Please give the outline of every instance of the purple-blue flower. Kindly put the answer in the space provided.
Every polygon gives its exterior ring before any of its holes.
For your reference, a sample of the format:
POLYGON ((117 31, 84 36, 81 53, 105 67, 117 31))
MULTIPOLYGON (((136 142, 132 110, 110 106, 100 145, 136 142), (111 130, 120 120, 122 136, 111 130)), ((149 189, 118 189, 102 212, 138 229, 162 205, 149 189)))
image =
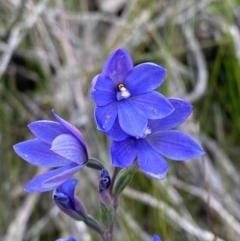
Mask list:
POLYGON ((154 178, 161 179, 165 176, 168 170, 168 164, 164 157, 177 161, 187 160, 199 157, 205 153, 199 144, 189 136, 181 131, 177 130, 170 130, 176 127, 186 120, 186 119, 190 114, 192 110, 192 106, 187 102, 180 99, 170 98, 168 99, 174 108, 174 111, 166 117, 158 120, 149 120, 147 129, 146 129, 144 138, 138 138, 130 136, 123 132, 118 122, 116 122, 113 129, 106 133, 113 141, 110 148, 111 161, 113 166, 122 168, 126 168, 137 162, 138 166, 145 174, 154 178))
POLYGON ((168 116, 173 110, 171 103, 162 95, 154 90, 161 85, 164 81, 166 70, 160 66, 153 63, 143 63, 133 67, 132 59, 125 49, 118 49, 109 56, 105 63, 101 74, 99 74, 93 78, 92 83, 91 95, 96 105, 95 112, 95 118, 99 129, 105 132, 110 131, 117 118, 122 129, 131 136, 142 137, 147 129, 148 119, 158 119, 168 116))
POLYGON ((77 241, 72 237, 70 237, 66 239, 61 238, 56 240, 57 241, 77 241))
POLYGON ((68 179, 68 180, 64 182, 61 186, 56 188, 53 192, 52 196, 55 203, 60 209, 62 211, 71 217, 76 220, 85 220, 87 216, 87 212, 82 202, 78 197, 74 195, 76 184, 77 186, 78 180, 76 179, 68 179))
POLYGON ((153 235, 152 240, 150 241, 161 241, 160 237, 157 235, 153 235))
POLYGON ((52 190, 59 186, 70 177, 86 165, 88 158, 87 149, 81 133, 78 129, 60 117, 52 111, 52 114, 57 121, 57 122, 46 120, 36 121, 29 124, 28 127, 37 139, 28 140, 17 144, 13 147, 16 153, 27 162, 40 167, 58 167, 58 168, 47 172, 35 177, 29 182, 25 188, 25 191, 30 192, 43 192, 52 190))

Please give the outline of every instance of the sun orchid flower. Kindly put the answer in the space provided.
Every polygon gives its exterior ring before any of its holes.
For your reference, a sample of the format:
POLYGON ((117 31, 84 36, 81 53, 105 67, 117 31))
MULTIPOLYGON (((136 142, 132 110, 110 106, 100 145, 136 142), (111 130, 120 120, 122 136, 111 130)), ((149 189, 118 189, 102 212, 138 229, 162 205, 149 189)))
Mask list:
POLYGON ((101 74, 99 74, 93 78, 92 83, 91 95, 96 105, 95 112, 95 118, 98 128, 99 129, 105 132, 110 131, 116 119, 118 118, 120 126, 127 134, 138 137, 142 137, 147 129, 148 119, 158 119, 169 115, 173 110, 171 103, 162 95, 154 90, 160 86, 164 81, 166 70, 160 66, 153 63, 143 63, 133 67, 133 62, 128 52, 124 49, 118 49, 109 56, 105 63, 101 74))
POLYGON ((37 139, 28 140, 17 144, 13 146, 14 149, 17 154, 26 161, 34 165, 41 167, 58 167, 58 168, 47 172, 35 177, 29 182, 25 188, 25 191, 30 192, 43 192, 52 190, 61 185, 66 180, 86 165, 88 158, 87 149, 81 133, 78 129, 71 124, 60 117, 52 110, 52 114, 57 121, 57 122, 46 120, 36 121, 29 124, 28 127, 37 139))
POLYGON ((150 241, 161 241, 160 237, 157 235, 153 235, 152 240, 150 241))
POLYGON ((82 202, 78 197, 74 195, 76 184, 77 186, 78 180, 76 179, 69 179, 66 181, 60 186, 55 189, 52 196, 55 203, 59 208, 62 211, 71 217, 76 220, 85 220, 87 216, 87 213, 83 203, 82 202))
POLYGON ((164 157, 177 161, 187 160, 199 157, 205 153, 199 144, 189 136, 183 132, 178 130, 170 130, 176 127, 185 121, 192 111, 192 106, 187 102, 183 100, 174 98, 170 98, 168 99, 174 108, 174 111, 166 117, 158 120, 149 120, 147 129, 146 129, 144 138, 138 138, 127 135, 122 130, 118 123, 116 123, 112 131, 106 133, 113 141, 110 148, 111 161, 113 166, 122 168, 126 168, 130 166, 137 160, 138 167, 147 175, 154 178, 161 179, 165 176, 168 171, 168 164, 164 157))

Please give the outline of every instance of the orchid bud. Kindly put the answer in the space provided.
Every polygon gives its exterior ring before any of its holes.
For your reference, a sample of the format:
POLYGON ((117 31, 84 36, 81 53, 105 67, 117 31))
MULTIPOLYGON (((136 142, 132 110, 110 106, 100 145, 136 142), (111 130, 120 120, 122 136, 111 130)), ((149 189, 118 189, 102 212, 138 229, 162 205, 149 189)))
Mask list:
POLYGON ((100 202, 101 206, 101 214, 103 222, 106 227, 109 227, 111 224, 113 220, 114 216, 114 212, 112 196, 111 196, 109 188, 111 184, 111 179, 107 170, 106 169, 102 169, 102 170, 99 183, 99 190, 98 188, 100 202))
POLYGON ((71 217, 76 220, 80 220, 84 221, 86 219, 87 215, 86 209, 85 209, 84 205, 80 199, 74 195, 75 188, 78 181, 79 180, 73 179, 68 179, 68 180, 64 182, 61 186, 55 189, 53 193, 53 199, 55 203, 60 209, 62 211, 71 217))
POLYGON ((112 203, 112 199, 109 188, 111 183, 111 179, 107 170, 106 169, 102 169, 102 170, 99 183, 99 191, 98 189, 99 194, 100 202, 103 206, 107 208, 107 206, 111 205, 112 203))

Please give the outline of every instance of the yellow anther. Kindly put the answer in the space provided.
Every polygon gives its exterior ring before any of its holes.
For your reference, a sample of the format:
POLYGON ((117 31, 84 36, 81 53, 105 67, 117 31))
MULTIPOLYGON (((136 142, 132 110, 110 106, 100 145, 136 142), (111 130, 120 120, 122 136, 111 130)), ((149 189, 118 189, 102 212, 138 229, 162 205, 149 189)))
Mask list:
POLYGON ((119 90, 119 91, 123 92, 127 90, 125 86, 123 85, 125 84, 120 83, 122 84, 120 84, 117 86, 119 90))

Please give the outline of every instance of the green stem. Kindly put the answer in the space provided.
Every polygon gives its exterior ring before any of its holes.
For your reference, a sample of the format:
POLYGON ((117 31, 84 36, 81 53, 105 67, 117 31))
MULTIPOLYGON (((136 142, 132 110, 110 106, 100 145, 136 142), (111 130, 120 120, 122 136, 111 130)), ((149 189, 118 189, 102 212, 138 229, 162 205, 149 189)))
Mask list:
POLYGON ((114 168, 114 170, 111 180, 111 184, 109 189, 110 191, 111 197, 112 195, 113 188, 116 178, 117 175, 120 170, 120 168, 114 168))
MULTIPOLYGON (((112 175, 110 188, 109 188, 111 196, 112 196, 113 188, 117 175, 120 170, 120 168, 114 168, 113 175, 112 175)), ((112 223, 106 233, 107 233, 108 238, 109 237, 107 241, 112 241, 113 237, 113 233, 114 223, 115 217, 112 223)), ((116 195, 113 200, 115 212, 116 212, 117 206, 118 206, 117 201, 118 197, 116 195)))

